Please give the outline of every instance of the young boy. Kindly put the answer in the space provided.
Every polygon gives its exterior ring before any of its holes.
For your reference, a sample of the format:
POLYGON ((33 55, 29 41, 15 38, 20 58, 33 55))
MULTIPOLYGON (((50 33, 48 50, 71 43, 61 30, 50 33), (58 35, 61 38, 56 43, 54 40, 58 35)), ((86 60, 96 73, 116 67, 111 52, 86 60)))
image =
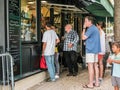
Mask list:
POLYGON ((120 42, 115 42, 113 43, 112 44, 112 50, 114 54, 107 60, 109 62, 107 63, 113 64, 112 71, 112 85, 114 86, 114 90, 119 90, 120 86, 120 42))

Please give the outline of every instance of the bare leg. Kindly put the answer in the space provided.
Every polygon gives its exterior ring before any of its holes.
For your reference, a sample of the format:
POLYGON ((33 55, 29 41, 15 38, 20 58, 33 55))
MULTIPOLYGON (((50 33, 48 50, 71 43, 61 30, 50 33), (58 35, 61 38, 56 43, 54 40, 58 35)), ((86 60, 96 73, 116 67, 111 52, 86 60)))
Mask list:
POLYGON ((119 90, 119 87, 118 86, 114 86, 114 90, 119 90))
POLYGON ((99 78, 103 78, 103 61, 102 60, 103 59, 99 60, 99 78))
POLYGON ((93 83, 94 75, 94 67, 93 69, 94 65, 93 67, 94 64, 92 63, 88 63, 88 68, 89 78, 89 82, 88 86, 93 87, 93 83))
POLYGON ((99 86, 99 82, 98 77, 99 79, 99 74, 98 65, 96 61, 94 64, 95 72, 96 78, 95 76, 96 80, 96 86, 99 86))

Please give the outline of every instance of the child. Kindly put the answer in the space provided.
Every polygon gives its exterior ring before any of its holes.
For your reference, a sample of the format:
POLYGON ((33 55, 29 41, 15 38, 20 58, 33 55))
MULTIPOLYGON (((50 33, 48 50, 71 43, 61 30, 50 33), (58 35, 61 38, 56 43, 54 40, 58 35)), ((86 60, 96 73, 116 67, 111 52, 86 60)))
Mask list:
POLYGON ((112 43, 112 50, 114 54, 107 60, 108 63, 113 64, 112 71, 112 85, 114 86, 114 90, 119 90, 120 86, 120 42, 116 42, 112 43))

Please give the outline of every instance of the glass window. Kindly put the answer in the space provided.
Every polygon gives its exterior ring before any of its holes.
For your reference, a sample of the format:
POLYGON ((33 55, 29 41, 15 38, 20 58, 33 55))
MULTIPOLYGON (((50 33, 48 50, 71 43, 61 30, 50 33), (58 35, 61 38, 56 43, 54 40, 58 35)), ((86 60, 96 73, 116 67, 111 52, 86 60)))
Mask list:
POLYGON ((24 41, 37 41, 37 36, 36 21, 36 0, 21 0, 21 40, 24 41))
MULTIPOLYGON (((51 7, 50 9, 50 4, 46 2, 45 2, 41 4, 41 19, 42 17, 41 21, 42 19, 41 26, 41 30, 43 33, 46 29, 45 30, 45 25, 47 22, 51 22, 51 17, 50 16, 51 10, 50 12, 51 7)), ((61 10, 58 9, 61 7, 58 6, 57 8, 57 5, 52 7, 54 11, 53 14, 54 19, 52 19, 55 27, 56 27, 56 30, 57 34, 60 34, 61 26, 61 10)))

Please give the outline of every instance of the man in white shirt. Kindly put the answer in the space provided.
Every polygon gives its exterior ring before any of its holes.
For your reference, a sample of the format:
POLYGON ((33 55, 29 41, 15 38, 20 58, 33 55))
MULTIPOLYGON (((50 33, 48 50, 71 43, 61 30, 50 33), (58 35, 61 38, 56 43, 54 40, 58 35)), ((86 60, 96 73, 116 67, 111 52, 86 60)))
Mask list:
POLYGON ((48 24, 47 22, 46 27, 47 30, 44 32, 42 41, 43 43, 42 51, 42 55, 44 55, 46 60, 47 65, 49 74, 50 76, 50 81, 55 81, 55 69, 54 62, 54 58, 55 50, 54 52, 55 48, 55 46, 58 42, 59 44, 59 39, 55 31, 51 29, 51 25, 52 26, 49 22, 48 24))

